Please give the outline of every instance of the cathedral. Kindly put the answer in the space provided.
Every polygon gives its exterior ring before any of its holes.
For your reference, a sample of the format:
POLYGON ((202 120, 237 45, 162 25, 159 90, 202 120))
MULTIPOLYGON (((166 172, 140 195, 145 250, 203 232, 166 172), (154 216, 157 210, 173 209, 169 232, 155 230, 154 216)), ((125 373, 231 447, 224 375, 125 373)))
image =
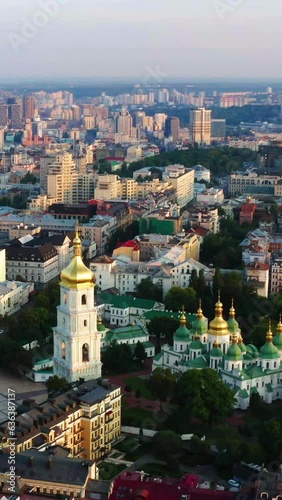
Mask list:
POLYGON ((61 272, 60 293, 60 304, 57 309, 57 325, 53 331, 54 346, 53 369, 53 373, 59 377, 64 377, 70 382, 74 382, 82 378, 86 380, 98 379, 101 375, 100 344, 100 335, 97 325, 97 311, 94 304, 94 274, 84 264, 82 258, 82 250, 81 241, 77 232, 73 242, 74 250, 74 255, 72 260, 68 266, 61 272))
POLYGON ((259 351, 253 344, 245 345, 243 341, 238 323, 235 318, 236 314, 233 303, 230 309, 229 318, 227 322, 223 317, 223 305, 219 297, 215 309, 215 317, 208 325, 208 320, 204 316, 200 303, 197 313, 197 318, 192 324, 191 331, 187 328, 184 310, 180 319, 180 325, 174 334, 173 347, 167 345, 163 346, 161 353, 155 356, 153 362, 153 370, 159 367, 169 368, 174 372, 184 372, 190 369, 212 368, 218 372, 222 380, 234 391, 236 399, 236 407, 245 410, 249 405, 251 394, 258 394, 264 402, 269 404, 276 400, 282 399, 282 323, 280 318, 275 336, 273 336, 270 323, 266 338, 266 342, 259 351))

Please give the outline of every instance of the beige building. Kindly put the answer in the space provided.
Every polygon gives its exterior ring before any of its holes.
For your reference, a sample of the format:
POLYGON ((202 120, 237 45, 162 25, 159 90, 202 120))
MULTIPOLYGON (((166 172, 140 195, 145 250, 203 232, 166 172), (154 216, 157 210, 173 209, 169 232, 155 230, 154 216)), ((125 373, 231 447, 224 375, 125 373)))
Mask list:
MULTIPOLYGON (((160 192, 170 190, 173 188, 173 184, 170 180, 160 181, 156 179, 139 183, 135 180, 131 178, 120 178, 119 176, 112 174, 104 174, 102 175, 98 175, 98 178, 95 190, 95 199, 102 200, 142 200, 147 198, 151 194, 162 193, 160 192)), ((187 178, 181 180, 179 183, 175 182, 178 187, 180 195, 182 195, 182 190, 184 191, 187 186, 187 178)))
POLYGON ((172 165, 166 167, 163 176, 163 180, 170 183, 176 192, 176 201, 178 205, 182 208, 192 201, 194 197, 194 186, 195 172, 193 169, 189 170, 182 165, 172 165))
POLYGON ((279 293, 282 291, 282 258, 277 256, 273 258, 271 265, 271 269, 270 288, 270 294, 279 293))
POLYGON ((277 196, 281 196, 280 189, 282 194, 281 186, 277 183, 281 180, 281 176, 263 175, 259 175, 254 172, 248 173, 235 173, 230 175, 229 184, 228 189, 231 196, 238 195, 248 193, 253 188, 261 188, 261 193, 269 194, 273 193, 273 194, 277 196), (270 193, 266 190, 269 188, 273 190, 270 193))
POLYGON ((203 145, 210 145, 211 141, 211 110, 207 110, 204 108, 200 108, 198 109, 190 111, 190 127, 189 127, 191 139, 192 143, 197 143, 203 145))
POLYGON ((9 237, 8 235, 9 240, 11 240, 17 238, 21 238, 25 236, 29 235, 33 236, 39 234, 41 230, 41 226, 29 225, 24 225, 22 222, 21 224, 9 228, 8 231, 9 237))
MULTIPOLYGON (((18 415, 15 422, 16 454, 32 449, 40 451, 44 451, 49 446, 57 445, 68 449, 72 458, 84 458, 90 460, 97 460, 103 456, 107 450, 111 449, 112 444, 121 434, 121 389, 106 382, 91 380, 82 384, 55 398, 50 399, 39 406, 29 402, 29 409, 22 415, 18 415)), ((1 434, 1 448, 7 451, 9 447, 9 437, 8 422, 0 424, 1 434)))
POLYGON ((72 153, 65 153, 57 154, 53 162, 49 165, 47 177, 47 195, 55 199, 57 203, 67 203, 71 204, 74 203, 73 196, 73 187, 77 182, 77 178, 75 164, 72 157, 72 153))

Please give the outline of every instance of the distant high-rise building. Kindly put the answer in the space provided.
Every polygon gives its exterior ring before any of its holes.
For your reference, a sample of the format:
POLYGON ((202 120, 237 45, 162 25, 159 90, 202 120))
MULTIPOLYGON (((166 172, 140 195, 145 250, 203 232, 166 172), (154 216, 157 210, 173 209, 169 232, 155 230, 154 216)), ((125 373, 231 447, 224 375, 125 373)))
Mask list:
POLYGON ((211 136, 212 140, 224 140, 226 136, 226 120, 224 119, 212 119, 211 122, 211 136))
POLYGON ((24 107, 23 112, 24 118, 29 119, 33 119, 35 114, 35 98, 32 96, 28 96, 24 98, 24 107))
POLYGON ((180 124, 179 118, 175 117, 168 117, 165 122, 165 137, 167 138, 172 137, 173 141, 177 141, 179 140, 179 136, 180 124))
POLYGON ((129 112, 124 108, 119 114, 116 121, 116 131, 118 134, 127 135, 125 136, 131 137, 132 131, 132 118, 129 112))
POLYGON ((204 108, 198 108, 200 109, 190 110, 190 128, 191 140, 196 143, 204 145, 210 145, 211 141, 211 110, 207 110, 204 108))
POLYGON ((8 105, 6 104, 0 104, 0 126, 2 127, 6 127, 8 124, 8 105))
POLYGON ((20 105, 18 104, 10 104, 9 108, 10 112, 10 125, 12 129, 20 129, 22 124, 22 109, 20 105))
POLYGON ((1 151, 4 147, 4 143, 5 133, 3 128, 0 128, 0 149, 1 151))
POLYGON ((77 183, 77 177, 75 165, 73 158, 71 153, 62 153, 57 155, 56 156, 53 162, 49 165, 48 169, 47 180, 47 193, 50 197, 55 199, 57 203, 73 203, 73 185, 77 183))
POLYGON ((94 129, 95 127, 95 117, 92 115, 84 115, 83 120, 84 127, 88 130, 94 129))

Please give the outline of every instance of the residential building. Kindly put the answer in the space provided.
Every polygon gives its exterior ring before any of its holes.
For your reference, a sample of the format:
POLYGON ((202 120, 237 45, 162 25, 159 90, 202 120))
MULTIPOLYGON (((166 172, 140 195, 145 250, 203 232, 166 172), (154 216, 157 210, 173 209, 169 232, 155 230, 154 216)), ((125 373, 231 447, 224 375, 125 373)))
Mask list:
POLYGON ((189 213, 188 221, 191 226, 195 231, 199 228, 207 229, 210 233, 211 232, 215 234, 219 232, 220 228, 220 221, 217 208, 205 208, 195 207, 190 215, 189 213))
POLYGON ((164 310, 164 304, 150 299, 140 299, 132 296, 122 295, 115 295, 107 293, 101 293, 97 298, 99 305, 99 311, 103 316, 103 317, 110 325, 121 326, 129 326, 138 322, 144 313, 151 311, 155 311, 164 310))
POLYGON ((185 251, 185 256, 184 260, 191 257, 195 260, 199 261, 200 239, 196 234, 186 234, 182 232, 173 236, 157 234, 144 234, 139 236, 135 239, 138 243, 140 250, 140 261, 148 261, 155 258, 159 258, 163 254, 176 246, 182 247, 185 251))
POLYGON ((270 285, 270 292, 271 294, 280 293, 282 290, 282 257, 278 256, 273 256, 271 263, 270 285))
POLYGON ((5 280, 0 282, 0 316, 3 317, 11 315, 15 313, 21 309, 21 307, 29 302, 30 293, 34 291, 34 284, 17 281, 9 281, 5 280))
POLYGON ((102 216, 98 215, 93 217, 89 222, 81 225, 80 229, 83 240, 91 241, 96 243, 97 249, 97 254, 104 254, 108 248, 108 246, 115 230, 116 230, 116 221, 115 217, 107 216, 102 216))
POLYGON ((253 222, 254 216, 256 209, 256 204, 252 203, 252 202, 251 198, 247 198, 247 203, 242 205, 242 208, 240 213, 239 220, 240 225, 246 223, 251 225, 253 222))
POLYGON ((209 324, 200 306, 197 312, 197 318, 192 324, 192 329, 188 329, 186 323, 186 316, 184 311, 180 319, 180 327, 175 331, 173 348, 167 345, 163 346, 161 353, 155 356, 153 363, 153 370, 158 367, 169 368, 175 373, 187 371, 191 369, 199 369, 210 368, 216 370, 223 381, 234 389, 236 401, 235 407, 244 410, 248 408, 252 394, 258 394, 267 405, 282 398, 281 366, 282 352, 282 325, 281 320, 277 327, 277 332, 274 339, 270 324, 266 337, 266 342, 259 351, 253 344, 245 345, 241 336, 241 332, 236 317, 236 312, 232 303, 227 322, 223 317, 223 305, 219 298, 215 308, 215 317, 209 324))
POLYGON ((97 329, 97 310, 94 305, 94 276, 91 270, 86 267, 82 260, 82 248, 81 241, 77 233, 73 242, 74 252, 73 257, 70 263, 61 273, 60 278, 60 304, 57 309, 57 326, 53 329, 54 357, 54 375, 65 378, 70 382, 74 382, 82 378, 86 380, 96 379, 101 377, 100 342, 100 336, 97 329))
POLYGON ((77 184, 77 177, 75 165, 71 153, 66 153, 66 152, 57 155, 53 162, 49 165, 48 169, 47 180, 47 195, 56 200, 56 203, 69 203, 71 204, 76 201, 74 199, 75 197, 73 192, 74 188, 77 184))
POLYGON ((197 143, 201 145, 210 145, 211 141, 211 110, 207 110, 204 108, 198 108, 200 109, 190 110, 190 124, 189 128, 191 136, 191 140, 193 143, 197 143))
POLYGON ((183 261, 182 256, 182 251, 180 248, 180 252, 172 252, 162 257, 158 260, 154 260, 150 262, 119 262, 106 256, 102 256, 92 260, 90 264, 90 269, 95 273, 96 283, 101 291, 106 291, 107 289, 114 288, 118 289, 119 293, 123 295, 129 292, 131 293, 135 292, 136 287, 144 278, 151 278, 154 284, 159 284, 162 288, 164 298, 172 286, 189 286, 190 276, 193 269, 199 270, 203 270, 207 282, 212 282, 213 277, 210 269, 191 258, 189 258, 183 261), (175 258, 175 264, 172 262, 175 258))
POLYGON ((253 287, 259 296, 264 297, 268 297, 269 289, 269 284, 270 266, 268 263, 260 262, 257 258, 257 260, 246 265, 245 269, 247 284, 253 287))
POLYGON ((181 165, 171 165, 166 167, 163 176, 163 180, 169 181, 172 186, 175 190, 176 194, 176 201, 178 205, 182 208, 192 201, 194 197, 194 187, 195 171, 192 169, 187 169, 181 165))
POLYGON ((132 118, 129 112, 124 108, 122 110, 117 117, 116 122, 116 130, 117 134, 119 134, 126 137, 126 138, 130 138, 132 135, 132 118))
MULTIPOLYGON (((17 415, 15 420, 16 454, 25 453, 30 450, 30 454, 38 452, 43 453, 56 445, 68 450, 76 464, 76 459, 97 460, 104 456, 105 452, 110 450, 113 442, 120 436, 121 428, 121 389, 102 380, 91 380, 74 384, 74 387, 65 392, 38 405, 32 400, 25 400, 25 413, 17 415)), ((10 436, 7 422, 2 422, 0 426, 1 434, 1 446, 4 451, 8 451, 10 444, 10 436)), ((37 486, 41 485, 40 481, 37 486)))
POLYGON ((182 217, 179 208, 175 206, 169 209, 158 209, 154 210, 147 214, 143 214, 139 221, 139 230, 140 234, 149 234, 153 233, 163 235, 174 235, 181 232, 182 228, 182 217))
POLYGON ((220 205, 222 204, 224 200, 224 196, 223 189, 215 188, 209 188, 202 192, 197 195, 197 202, 206 204, 211 206, 216 205, 220 205))
POLYGON ((7 127, 9 118, 8 117, 8 105, 4 104, 0 104, 0 126, 3 127, 7 127))
POLYGON ((23 101, 23 115, 25 119, 28 119, 33 120, 33 119, 35 115, 35 100, 34 96, 26 96, 23 101))

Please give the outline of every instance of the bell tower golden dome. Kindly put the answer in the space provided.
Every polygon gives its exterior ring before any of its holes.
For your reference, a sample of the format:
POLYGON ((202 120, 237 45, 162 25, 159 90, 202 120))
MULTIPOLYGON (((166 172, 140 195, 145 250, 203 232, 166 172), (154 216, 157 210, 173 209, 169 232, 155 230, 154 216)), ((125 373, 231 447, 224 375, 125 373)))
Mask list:
POLYGON ((79 288, 80 285, 92 287, 94 286, 94 275, 92 271, 85 266, 82 259, 82 248, 81 241, 79 237, 78 230, 76 230, 76 235, 73 241, 74 252, 73 257, 70 263, 61 273, 61 284, 67 288, 79 288))

